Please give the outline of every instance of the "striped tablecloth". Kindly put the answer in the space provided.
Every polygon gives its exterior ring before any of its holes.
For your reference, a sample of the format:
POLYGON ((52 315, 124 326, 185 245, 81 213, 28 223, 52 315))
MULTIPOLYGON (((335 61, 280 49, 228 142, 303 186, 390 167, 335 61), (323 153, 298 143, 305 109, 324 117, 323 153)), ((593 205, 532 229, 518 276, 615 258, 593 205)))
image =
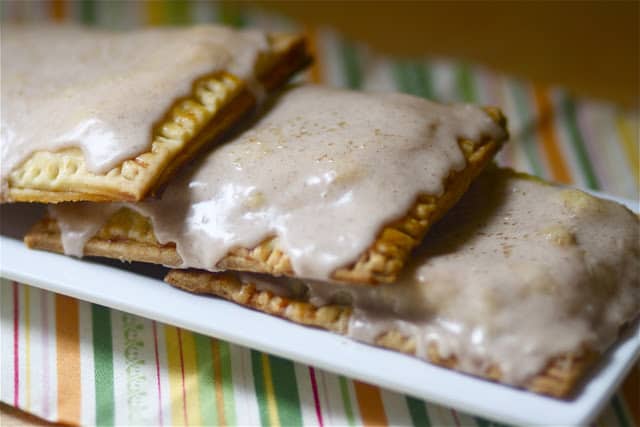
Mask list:
MULTIPOLYGON (((0 290, 1 401, 46 419, 76 425, 198 425, 217 424, 240 425, 470 425, 487 426, 494 423, 353 380, 170 326, 2 279, 0 290)), ((556 181, 599 190, 637 200, 639 184, 638 111, 622 111, 607 103, 575 98, 559 88, 541 86, 474 65, 434 58, 398 59, 380 56, 325 29, 303 28, 310 35, 317 62, 303 78, 332 85, 371 90, 397 90, 441 101, 465 101, 501 106, 509 118, 512 140, 497 157, 500 163, 556 181)), ((249 25, 272 29, 298 29, 294 22, 253 10, 241 10, 216 3, 172 1, 128 2, 86 0, 77 2, 4 1, 1 5, 2 22, 47 21, 76 21, 113 28, 126 28, 148 24, 178 24, 218 21, 240 26, 249 25)), ((626 427, 640 424, 640 369, 635 369, 598 419, 597 425, 626 427)))

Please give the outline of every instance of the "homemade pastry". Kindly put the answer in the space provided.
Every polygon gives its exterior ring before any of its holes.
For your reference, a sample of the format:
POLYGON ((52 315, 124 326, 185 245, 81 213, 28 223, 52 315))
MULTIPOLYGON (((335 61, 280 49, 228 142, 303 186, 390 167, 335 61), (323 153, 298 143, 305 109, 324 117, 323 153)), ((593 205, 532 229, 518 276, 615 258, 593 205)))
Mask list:
POLYGON ((139 200, 162 187, 178 168, 195 156, 196 152, 233 124, 254 105, 263 90, 271 90, 282 84, 309 61, 305 40, 300 36, 267 34, 257 31, 241 31, 219 26, 205 26, 182 29, 149 29, 127 32, 113 32, 68 26, 23 27, 2 26, 2 106, 0 139, 2 148, 0 201, 56 202, 84 200, 91 201, 139 200))
POLYGON ((172 270, 164 280, 175 286, 192 292, 216 295, 237 303, 302 324, 328 329, 368 343, 415 355, 436 364, 551 396, 566 397, 573 391, 590 366, 617 338, 622 327, 640 315, 640 258, 638 217, 619 204, 593 197, 577 190, 561 189, 507 170, 491 170, 480 176, 464 197, 429 234, 418 253, 396 284, 373 287, 334 284, 245 273, 212 273, 193 270, 172 270))
POLYGON ((161 199, 135 204, 75 204, 56 206, 50 210, 51 217, 38 224, 25 238, 27 246, 78 255, 94 255, 215 271, 232 269, 325 280, 364 283, 393 282, 414 247, 421 241, 428 228, 457 201, 506 139, 505 120, 498 110, 465 105, 439 105, 410 95, 354 92, 309 85, 291 88, 267 108, 266 113, 243 132, 217 148, 169 184, 161 199))

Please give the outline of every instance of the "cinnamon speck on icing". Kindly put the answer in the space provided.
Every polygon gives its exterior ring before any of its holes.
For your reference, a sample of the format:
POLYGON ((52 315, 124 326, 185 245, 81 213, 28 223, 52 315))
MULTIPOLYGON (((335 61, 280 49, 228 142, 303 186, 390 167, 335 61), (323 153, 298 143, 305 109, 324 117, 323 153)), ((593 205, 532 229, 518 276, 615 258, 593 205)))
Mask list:
POLYGON ((520 385, 539 373, 553 357, 579 352, 584 346, 602 352, 616 340, 621 326, 640 316, 640 226, 637 216, 617 203, 596 198, 577 190, 562 189, 502 170, 482 174, 462 199, 431 231, 397 283, 372 287, 308 281, 242 273, 241 280, 281 295, 308 298, 315 306, 333 303, 353 305, 353 309, 347 335, 372 344, 382 333, 393 330, 415 340, 417 356, 427 358, 427 348, 434 343, 443 359, 455 355, 460 370, 482 376, 490 366, 499 368, 502 382, 520 385))
POLYGON ((220 26, 207 25, 181 29, 146 29, 127 32, 116 32, 73 26, 25 26, 3 25, 1 31, 2 58, 1 63, 2 85, 0 90, 2 107, 0 140, 1 154, 1 182, 0 197, 6 190, 6 179, 12 171, 36 151, 55 151, 69 147, 82 148, 88 171, 95 173, 105 173, 124 161, 149 150, 152 142, 152 129, 177 99, 189 95, 194 82, 199 78, 224 70, 246 80, 251 80, 258 55, 269 47, 264 32, 253 30, 240 31, 220 26))
MULTIPOLYGON (((182 174, 171 182, 160 200, 126 205, 151 218, 155 234, 161 243, 174 242, 185 266, 217 271, 216 264, 233 248, 254 247, 270 236, 278 236, 280 248, 290 257, 295 275, 326 281, 336 269, 353 263, 372 243, 381 229, 390 222, 406 215, 420 194, 440 195, 448 175, 466 167, 466 161, 459 144, 460 139, 479 141, 485 138, 504 139, 504 130, 481 108, 469 105, 441 105, 408 95, 358 92, 307 85, 288 90, 248 129, 214 149, 191 170, 182 174)), ((99 229, 105 208, 89 204, 53 207, 52 211, 64 231, 62 236, 66 252, 81 255, 84 242, 99 229), (83 224, 95 217, 94 227, 85 228, 83 233, 74 232, 73 214, 80 210, 83 224)))

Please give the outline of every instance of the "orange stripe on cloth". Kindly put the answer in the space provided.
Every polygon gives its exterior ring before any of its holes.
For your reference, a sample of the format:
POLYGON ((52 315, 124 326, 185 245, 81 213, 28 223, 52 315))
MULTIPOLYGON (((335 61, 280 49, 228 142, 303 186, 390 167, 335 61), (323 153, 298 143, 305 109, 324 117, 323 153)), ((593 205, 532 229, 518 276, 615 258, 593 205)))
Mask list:
POLYGON ((366 426, 385 426, 388 424, 379 388, 368 384, 357 381, 353 381, 356 396, 363 424, 366 426))
POLYGON ((539 115, 538 128, 542 141, 545 154, 549 165, 553 180, 570 185, 572 181, 566 162, 559 148, 559 143, 554 130, 553 117, 554 112, 547 90, 539 86, 534 86, 534 96, 539 115))
POLYGON ((55 21, 59 22, 64 20, 66 15, 66 5, 64 0, 52 0, 50 4, 50 10, 51 18, 55 21))
POLYGON ((75 299, 61 295, 56 295, 55 300, 57 368, 57 390, 58 422, 76 425, 80 424, 81 381, 80 374, 79 317, 78 303, 75 299))
POLYGON ((637 363, 630 371, 622 386, 622 393, 628 409, 635 425, 640 427, 640 363, 637 363))
POLYGON ((322 66, 320 61, 319 48, 317 34, 317 29, 314 27, 305 27, 304 31, 309 45, 309 50, 313 58, 313 62, 309 70, 309 77, 312 83, 322 83, 323 79, 322 77, 323 73, 322 66))

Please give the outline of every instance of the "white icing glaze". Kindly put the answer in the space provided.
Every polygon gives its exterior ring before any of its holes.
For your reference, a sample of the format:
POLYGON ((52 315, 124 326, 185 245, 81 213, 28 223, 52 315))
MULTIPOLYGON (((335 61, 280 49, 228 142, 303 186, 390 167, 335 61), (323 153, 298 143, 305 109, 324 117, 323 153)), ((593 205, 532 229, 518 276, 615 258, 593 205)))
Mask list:
POLYGON ((3 25, 1 30, 2 40, 1 133, 0 131, 2 192, 6 191, 6 180, 9 173, 35 151, 54 151, 73 146, 82 148, 89 172, 105 173, 122 162, 150 150, 153 125, 161 120, 175 100, 190 94, 192 85, 198 78, 224 70, 251 81, 257 57, 267 46, 265 34, 255 31, 240 31, 218 26, 203 26, 184 29, 149 29, 120 33, 69 26, 17 27, 3 25))
POLYGON ((49 212, 52 217, 58 220, 57 222, 60 229, 61 239, 65 253, 77 257, 82 257, 85 244, 89 239, 95 235, 106 222, 110 216, 116 213, 122 206, 120 203, 102 203, 95 206, 93 204, 81 203, 65 203, 57 205, 54 210, 50 205, 49 212))
POLYGON ((506 172, 481 176, 459 203, 430 233, 398 283, 374 287, 333 284, 242 274, 241 281, 254 283, 261 289, 288 296, 305 295, 315 306, 332 303, 353 304, 354 310, 347 333, 353 338, 371 343, 383 332, 394 329, 416 340, 418 357, 426 357, 427 345, 435 343, 443 357, 455 354, 461 370, 481 375, 492 363, 500 368, 503 382, 522 386, 529 377, 538 373, 552 357, 579 349, 584 344, 602 352, 616 339, 619 327, 640 315, 640 265, 639 224, 636 216, 618 204, 594 198, 576 190, 564 190, 510 175, 506 172))
MULTIPOLYGON (((445 179, 451 172, 465 167, 465 159, 458 145, 458 139, 480 140, 489 137, 501 140, 503 130, 480 108, 468 105, 445 106, 407 95, 360 93, 316 86, 301 86, 288 91, 249 129, 225 144, 218 146, 192 170, 173 179, 160 200, 128 205, 152 219, 155 233, 161 243, 174 242, 185 266, 215 271, 217 262, 235 247, 254 247, 270 236, 278 235, 281 249, 290 256, 296 276, 325 280, 338 268, 354 262, 371 244, 384 225, 407 214, 419 194, 440 195, 445 179)), ((55 217, 69 230, 73 228, 73 219, 58 212, 55 217)), ((100 218, 99 206, 85 205, 86 215, 95 210, 100 218)))

